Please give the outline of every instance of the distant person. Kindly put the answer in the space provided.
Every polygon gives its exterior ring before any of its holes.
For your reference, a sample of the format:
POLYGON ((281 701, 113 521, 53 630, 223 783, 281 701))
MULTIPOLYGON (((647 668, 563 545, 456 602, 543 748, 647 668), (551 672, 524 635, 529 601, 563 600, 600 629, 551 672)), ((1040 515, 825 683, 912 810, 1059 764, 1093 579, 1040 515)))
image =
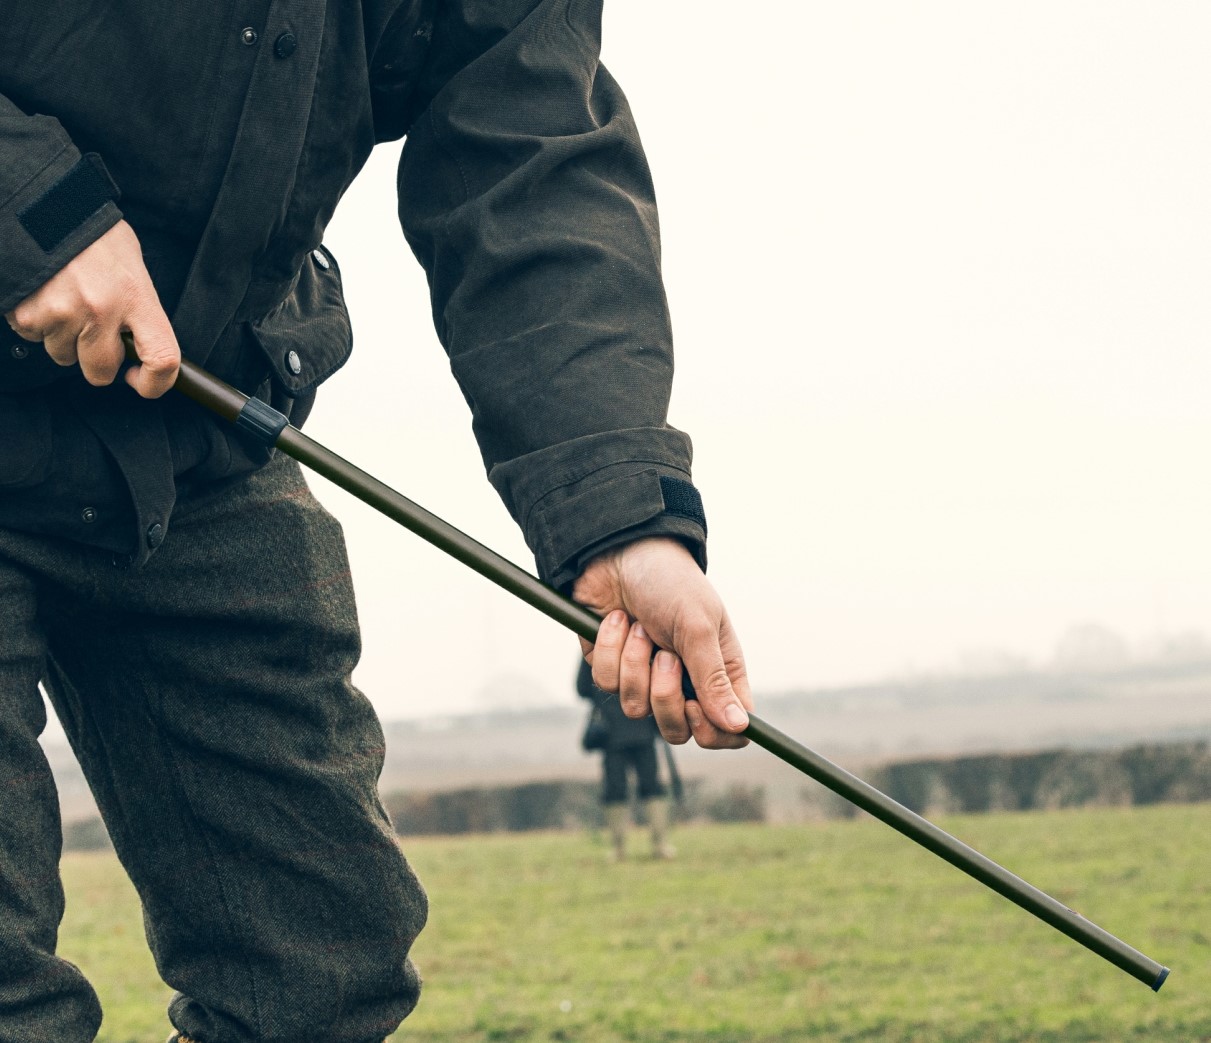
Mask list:
POLYGON ((577 691, 580 696, 590 701, 599 712, 591 716, 584 738, 585 749, 598 749, 602 754, 603 776, 602 802, 611 839, 611 854, 616 861, 624 859, 630 817, 628 783, 629 771, 634 773, 638 797, 643 806, 650 829, 652 858, 667 859, 676 856, 675 848, 668 843, 669 804, 665 787, 660 781, 656 748, 660 733, 652 717, 631 718, 624 713, 619 698, 594 685, 590 665, 582 660, 577 677, 577 691))

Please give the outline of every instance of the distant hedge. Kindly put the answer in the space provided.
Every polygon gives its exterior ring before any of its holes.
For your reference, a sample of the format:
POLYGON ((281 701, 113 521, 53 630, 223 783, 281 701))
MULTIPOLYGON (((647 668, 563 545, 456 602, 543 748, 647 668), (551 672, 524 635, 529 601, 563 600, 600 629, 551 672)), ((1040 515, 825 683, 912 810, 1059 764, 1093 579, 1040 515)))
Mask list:
MULTIPOLYGON (((477 787, 428 793, 394 792, 383 795, 384 804, 399 835, 458 834, 577 828, 601 828, 604 824, 599 783, 574 780, 559 780, 508 786, 477 787)), ((723 822, 764 821, 766 817, 765 788, 741 784, 705 791, 699 780, 685 780, 683 799, 674 805, 674 816, 681 821, 694 819, 723 822)), ((642 820, 642 805, 637 810, 637 817, 642 820)))
POLYGON ((1204 801, 1211 800, 1211 749, 1206 742, 1140 745, 1118 750, 1080 751, 1061 749, 1015 755, 1005 754, 915 760, 884 765, 869 774, 870 781, 898 801, 918 813, 977 812, 1204 801))
POLYGON ((384 795, 384 803, 396 831, 402 835, 457 834, 568 828, 587 821, 594 823, 602 817, 597 802, 598 787, 594 784, 570 781, 547 781, 507 786, 478 787, 434 792, 398 791, 384 795))
MULTIPOLYGON (((891 797, 920 814, 969 813, 1211 800, 1211 746, 1204 742, 1143 744, 1117 750, 1081 751, 1061 749, 1028 753, 927 759, 890 763, 865 771, 865 777, 891 797)), ((556 780, 422 793, 400 791, 384 794, 383 801, 396 831, 402 835, 458 834, 603 827, 598 782, 556 780)), ((722 822, 766 820, 766 789, 737 783, 721 789, 705 787, 699 779, 685 780, 685 798, 674 807, 677 819, 722 822)), ((98 850, 110 845, 99 818, 68 823, 63 830, 66 850, 98 850)), ((814 816, 837 818, 855 814, 853 806, 818 786, 803 794, 814 816)))

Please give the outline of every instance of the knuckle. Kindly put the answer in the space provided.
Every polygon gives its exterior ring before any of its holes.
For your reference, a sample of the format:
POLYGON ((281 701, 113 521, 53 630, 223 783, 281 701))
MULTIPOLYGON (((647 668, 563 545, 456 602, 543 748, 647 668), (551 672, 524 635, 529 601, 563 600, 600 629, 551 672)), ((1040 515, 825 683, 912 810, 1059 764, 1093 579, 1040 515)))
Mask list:
POLYGON ((28 300, 17 305, 9 314, 8 319, 10 325, 20 334, 30 333, 34 331, 34 324, 36 320, 37 307, 28 300))
POLYGON ((75 313, 78 319, 89 325, 98 324, 104 320, 110 309, 110 303, 104 295, 90 288, 81 291, 75 313))
POLYGON ((599 666, 595 661, 592 670, 592 679, 595 686, 604 691, 617 694, 618 690, 618 679, 616 675, 610 676, 604 668, 599 666))
POLYGON ((737 651, 727 654, 724 665, 725 671, 729 678, 742 677, 747 676, 747 668, 746 661, 742 653, 737 651))
POLYGON ((731 692, 731 680, 725 665, 721 663, 708 672, 705 678, 695 687, 701 697, 712 699, 725 698, 731 692))
POLYGON ((179 366, 180 356, 174 345, 169 347, 162 347, 152 351, 146 356, 141 358, 141 363, 153 373, 158 374, 166 374, 175 370, 179 366))

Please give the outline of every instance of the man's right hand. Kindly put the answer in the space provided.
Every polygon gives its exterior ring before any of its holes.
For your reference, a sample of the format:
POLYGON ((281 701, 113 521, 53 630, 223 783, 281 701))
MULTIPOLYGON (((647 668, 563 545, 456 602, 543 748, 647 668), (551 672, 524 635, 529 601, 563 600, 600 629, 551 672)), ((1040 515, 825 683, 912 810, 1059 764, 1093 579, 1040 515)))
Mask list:
POLYGON ((50 357, 62 367, 78 363, 85 378, 96 386, 112 384, 125 358, 121 332, 131 331, 140 363, 126 371, 125 381, 145 398, 156 398, 172 387, 176 379, 181 357, 176 337, 145 266, 137 237, 125 220, 120 222, 79 254, 43 286, 4 316, 11 327, 23 339, 43 343, 50 357))

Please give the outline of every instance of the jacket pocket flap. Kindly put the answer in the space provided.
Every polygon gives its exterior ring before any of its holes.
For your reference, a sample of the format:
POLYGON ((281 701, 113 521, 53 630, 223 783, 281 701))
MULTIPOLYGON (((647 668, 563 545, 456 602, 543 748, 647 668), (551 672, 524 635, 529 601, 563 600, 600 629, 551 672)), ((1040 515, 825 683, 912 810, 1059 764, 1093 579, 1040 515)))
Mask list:
POLYGON ((337 263, 326 250, 318 249, 311 253, 301 269, 290 294, 268 314, 250 324, 253 335, 265 355, 275 382, 291 397, 299 397, 313 390, 346 362, 352 351, 352 331, 337 263))

